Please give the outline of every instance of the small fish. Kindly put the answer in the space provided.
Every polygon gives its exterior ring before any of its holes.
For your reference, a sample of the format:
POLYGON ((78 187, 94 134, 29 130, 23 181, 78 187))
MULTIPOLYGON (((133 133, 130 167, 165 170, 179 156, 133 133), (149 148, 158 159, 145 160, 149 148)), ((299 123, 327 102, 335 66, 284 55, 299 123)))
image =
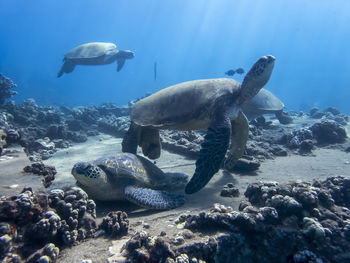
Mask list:
POLYGON ((224 73, 229 76, 233 76, 235 74, 235 70, 231 69, 226 72, 224 73))
POLYGON ((157 62, 155 62, 154 65, 154 79, 156 82, 157 74, 157 62))
POLYGON ((245 72, 243 68, 239 68, 234 71, 239 74, 243 74, 245 72))

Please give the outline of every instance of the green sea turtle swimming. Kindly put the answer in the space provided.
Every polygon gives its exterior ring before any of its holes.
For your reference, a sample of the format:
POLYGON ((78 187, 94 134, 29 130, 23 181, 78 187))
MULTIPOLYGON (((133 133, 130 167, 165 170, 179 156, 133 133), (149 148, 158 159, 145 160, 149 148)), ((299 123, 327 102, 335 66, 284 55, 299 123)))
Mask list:
POLYGON ((93 198, 100 200, 127 200, 140 206, 151 209, 172 209, 185 204, 185 195, 169 193, 158 189, 168 189, 183 188, 187 182, 188 176, 181 173, 165 173, 150 161, 143 157, 128 153, 122 153, 112 156, 102 157, 92 162, 77 162, 72 169, 72 173, 80 186, 93 198))
POLYGON ((283 102, 271 92, 263 88, 255 96, 247 101, 243 104, 242 109, 244 113, 248 119, 252 119, 265 114, 275 114, 275 115, 281 124, 289 124, 293 122, 293 118, 284 112, 283 113, 284 106, 283 102))
POLYGON ((69 73, 73 71, 76 65, 103 65, 112 63, 117 60, 117 71, 119 72, 123 66, 126 59, 131 59, 134 57, 134 53, 129 50, 118 50, 117 46, 113 43, 97 42, 93 42, 80 45, 72 49, 66 53, 63 59, 64 63, 61 68, 56 77, 61 77, 65 73, 69 73))
POLYGON ((269 55, 260 58, 246 75, 242 84, 232 79, 225 78, 197 80, 181 83, 164 89, 135 103, 131 109, 131 124, 123 139, 122 146, 123 152, 136 153, 138 144, 142 148, 143 154, 151 159, 157 159, 160 155, 161 147, 159 135, 159 129, 191 130, 207 129, 196 164, 196 168, 193 176, 185 189, 186 194, 195 193, 205 186, 220 167, 224 159, 231 140, 230 151, 225 163, 228 168, 232 167, 242 155, 248 138, 249 127, 247 119, 240 110, 244 102, 256 95, 261 88, 268 82, 274 66, 275 58, 269 55))

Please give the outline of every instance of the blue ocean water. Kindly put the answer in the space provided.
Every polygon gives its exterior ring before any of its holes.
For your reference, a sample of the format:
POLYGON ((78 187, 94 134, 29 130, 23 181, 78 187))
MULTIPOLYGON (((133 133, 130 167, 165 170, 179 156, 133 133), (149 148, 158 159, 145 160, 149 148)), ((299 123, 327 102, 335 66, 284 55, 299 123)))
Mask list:
MULTIPOLYGON (((274 72, 266 88, 272 91, 285 102, 287 109, 307 109, 314 106, 323 107, 334 106, 346 113, 350 113, 350 51, 350 1, 346 0, 180 0, 173 1, 147 0, 0 0, 0 72, 9 77, 19 86, 15 89, 20 93, 13 98, 19 103, 28 98, 34 98, 39 105, 63 105, 70 106, 94 104, 98 105, 105 102, 113 102, 119 105, 127 105, 128 101, 182 81, 205 78, 226 77, 225 73, 228 69, 242 67, 247 71, 261 55, 272 54, 277 58, 274 72), (72 73, 55 78, 62 64, 63 55, 72 48, 84 43, 97 41, 116 43, 120 49, 129 49, 135 52, 135 58, 127 61, 122 70, 117 74, 115 64, 100 66, 77 66, 72 73), (154 62, 157 62, 157 79, 154 80, 154 62)), ((234 78, 241 81, 244 75, 235 74, 234 78)))

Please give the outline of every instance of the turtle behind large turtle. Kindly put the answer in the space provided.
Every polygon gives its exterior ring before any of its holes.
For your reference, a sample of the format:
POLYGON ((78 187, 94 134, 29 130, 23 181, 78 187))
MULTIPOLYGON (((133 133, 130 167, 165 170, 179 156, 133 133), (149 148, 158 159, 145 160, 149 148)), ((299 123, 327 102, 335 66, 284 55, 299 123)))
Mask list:
POLYGON ((277 118, 281 124, 288 124, 294 121, 293 119, 283 111, 284 107, 284 103, 277 97, 271 92, 263 88, 254 97, 247 101, 243 104, 242 109, 244 113, 248 119, 252 119, 265 114, 275 114, 277 118))

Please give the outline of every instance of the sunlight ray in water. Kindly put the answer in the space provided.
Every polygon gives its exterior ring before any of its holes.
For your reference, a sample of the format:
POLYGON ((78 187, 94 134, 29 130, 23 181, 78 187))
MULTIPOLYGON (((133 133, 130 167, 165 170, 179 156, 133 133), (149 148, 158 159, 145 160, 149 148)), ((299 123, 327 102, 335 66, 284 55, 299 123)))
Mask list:
POLYGON ((34 0, 0 0, 0 160, 0 262, 169 262, 291 262, 349 262, 350 240, 350 88, 350 0, 181 0, 173 1, 151 0, 34 0))

